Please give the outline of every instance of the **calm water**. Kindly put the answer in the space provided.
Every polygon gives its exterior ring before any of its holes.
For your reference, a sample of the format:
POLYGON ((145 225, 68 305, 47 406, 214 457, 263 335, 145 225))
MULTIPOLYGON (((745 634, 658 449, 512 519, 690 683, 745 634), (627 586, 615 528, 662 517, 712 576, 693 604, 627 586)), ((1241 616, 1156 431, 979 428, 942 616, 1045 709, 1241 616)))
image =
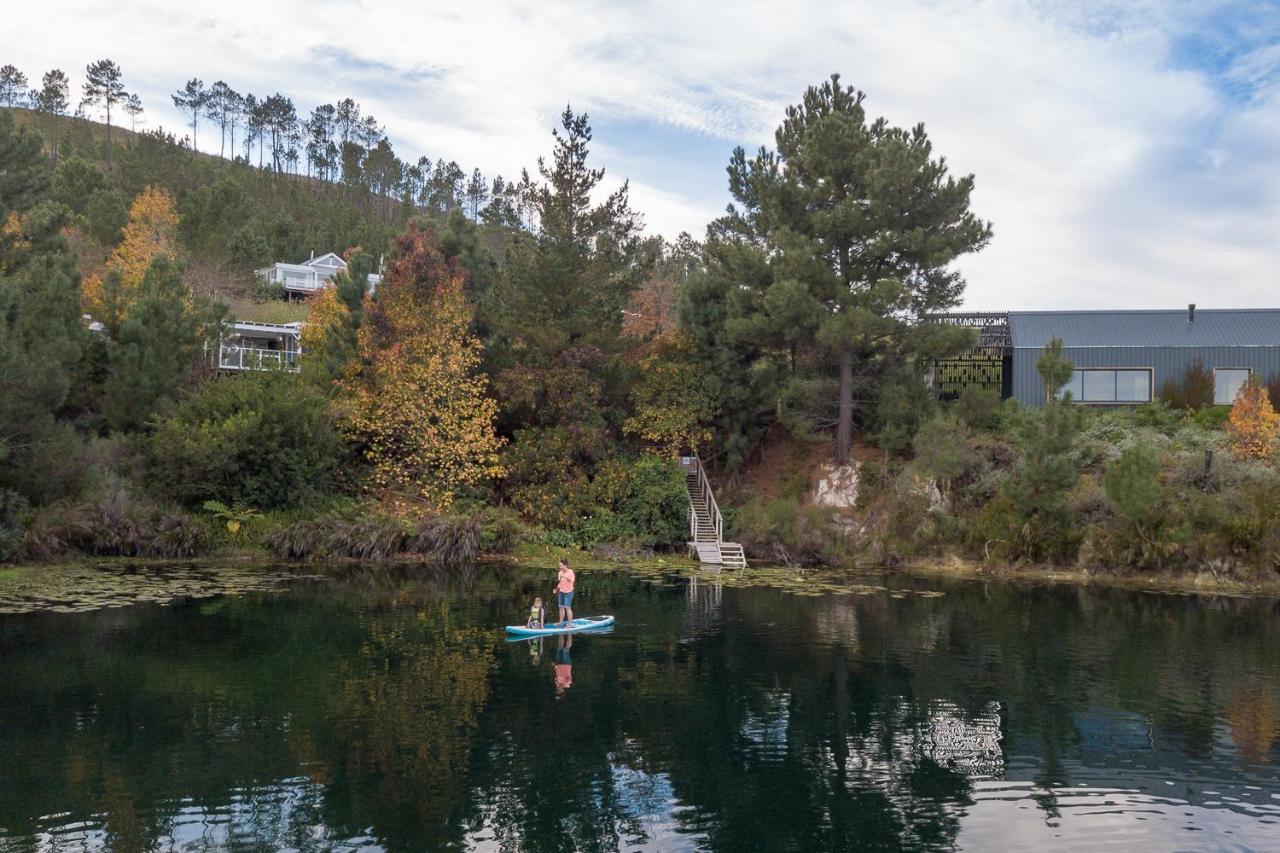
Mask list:
POLYGON ((0 616, 0 850, 159 849, 615 850, 1074 849, 1278 849, 1280 843, 1280 607, 1272 600, 1217 599, 1052 587, 888 579, 891 589, 941 590, 945 595, 796 596, 772 589, 724 589, 706 581, 651 583, 623 573, 581 572, 578 614, 613 612, 619 624, 612 634, 508 644, 494 627, 518 620, 534 593, 549 588, 551 571, 473 568, 349 572, 296 581, 281 590, 97 611, 0 616))

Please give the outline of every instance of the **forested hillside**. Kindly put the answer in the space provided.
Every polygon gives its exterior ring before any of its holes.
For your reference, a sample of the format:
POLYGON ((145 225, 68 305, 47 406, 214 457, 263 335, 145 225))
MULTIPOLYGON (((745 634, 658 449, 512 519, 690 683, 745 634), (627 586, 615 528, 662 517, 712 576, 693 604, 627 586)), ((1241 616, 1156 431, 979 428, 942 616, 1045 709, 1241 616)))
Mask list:
MULTIPOLYGON (((316 108, 305 122, 285 95, 253 98, 191 80, 173 98, 191 116, 190 137, 123 131, 105 121, 139 107, 108 59, 86 68, 80 116, 67 116, 69 78, 51 70, 34 91, 11 65, 0 74, 0 271, 0 559, 52 559, 61 555, 190 555, 224 547, 267 547, 283 558, 378 558, 410 553, 451 560, 517 547, 679 548, 688 536, 688 504, 676 456, 696 450, 715 472, 728 528, 754 559, 793 564, 858 560, 892 563, 956 554, 977 560, 1270 577, 1280 565, 1280 486, 1272 392, 1251 381, 1229 410, 1203 397, 1204 377, 1190 374, 1162 391, 1163 400, 1131 410, 1089 411, 1057 397, 1035 411, 976 388, 943 405, 924 380, 936 359, 971 347, 969 331, 921 320, 959 304, 965 287, 954 261, 987 245, 993 228, 969 209, 974 176, 953 176, 924 131, 867 117, 863 94, 831 77, 786 111, 772 150, 727 152, 730 206, 699 241, 646 236, 625 184, 605 194, 587 116, 566 109, 548 140, 551 151, 513 183, 441 162, 400 160, 380 126, 349 99, 316 108), (305 318, 300 370, 218 374, 212 361, 229 318, 271 321, 305 318), (271 260, 302 261, 312 252, 341 252, 351 269, 304 303, 288 302, 249 274, 271 260), (814 505, 816 473, 848 484, 840 500, 814 505), (198 152, 189 141, 217 130, 222 156, 198 152), (375 293, 365 283, 374 268, 384 275, 375 293)), ((1063 386, 1072 368, 1051 346, 1039 366, 1046 388, 1063 386)))

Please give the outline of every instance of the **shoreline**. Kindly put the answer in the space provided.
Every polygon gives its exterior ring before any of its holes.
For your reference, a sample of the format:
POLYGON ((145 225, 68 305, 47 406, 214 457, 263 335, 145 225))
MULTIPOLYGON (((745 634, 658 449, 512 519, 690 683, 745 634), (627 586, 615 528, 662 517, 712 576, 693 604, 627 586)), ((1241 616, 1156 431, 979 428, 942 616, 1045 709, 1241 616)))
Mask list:
MULTIPOLYGON (((1152 574, 1036 564, 995 566, 952 555, 928 560, 920 559, 890 566, 851 563, 841 565, 792 567, 798 572, 899 574, 912 577, 1020 583, 1070 584, 1178 594, 1280 597, 1280 578, 1248 581, 1207 572, 1152 574)), ((446 567, 450 565, 403 556, 386 560, 341 559, 297 562, 280 560, 271 555, 250 550, 238 550, 182 559, 87 556, 43 563, 0 564, 0 583, 34 571, 57 571, 65 568, 127 566, 140 568, 245 566, 249 565, 330 568, 382 565, 404 567, 413 565, 446 567)), ((569 555, 582 569, 637 570, 687 572, 701 566, 683 554, 620 556, 595 556, 581 550, 569 555)), ((524 553, 483 554, 471 563, 503 564, 522 569, 546 568, 554 565, 559 553, 524 553)), ((785 569, 789 568, 754 563, 750 569, 785 569)))
POLYGON ((1249 581, 1205 571, 1196 573, 1156 573, 1120 572, 1112 570, 1039 565, 988 565, 975 560, 949 556, 928 561, 917 560, 887 569, 913 575, 962 579, 1102 586, 1142 591, 1189 594, 1271 597, 1280 597, 1280 578, 1249 581))

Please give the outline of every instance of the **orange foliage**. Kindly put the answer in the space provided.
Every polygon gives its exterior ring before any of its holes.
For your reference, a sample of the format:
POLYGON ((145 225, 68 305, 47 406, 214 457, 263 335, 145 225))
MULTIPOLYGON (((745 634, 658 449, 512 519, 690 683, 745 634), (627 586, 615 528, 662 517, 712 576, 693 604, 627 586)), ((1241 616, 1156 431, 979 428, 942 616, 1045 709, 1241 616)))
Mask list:
POLYGON ((1238 393, 1226 425, 1229 441, 1234 454, 1238 459, 1269 459, 1275 451, 1277 437, 1280 433, 1280 416, 1274 411, 1266 389, 1254 380, 1250 380, 1238 393))
POLYGON ((628 337, 642 339, 651 339, 674 333, 677 326, 676 310, 677 294, 677 282, 666 278, 650 278, 641 283, 631 296, 623 317, 623 334, 628 337))
POLYGON ((114 270, 121 275, 119 303, 126 305, 131 303, 147 270, 158 257, 173 259, 177 256, 176 235, 179 219, 172 196, 164 189, 148 186, 134 198, 121 241, 107 260, 105 270, 85 281, 81 292, 85 311, 100 317, 106 309, 103 291, 103 279, 106 272, 114 270))
POLYGON ((367 300, 358 338, 356 364, 342 383, 350 401, 346 427, 371 466, 371 487, 394 499, 418 499, 439 510, 450 505, 458 489, 502 474, 497 455, 502 443, 493 426, 498 404, 486 394, 487 378, 477 371, 482 355, 480 342, 469 333, 472 311, 462 292, 464 275, 440 253, 434 233, 413 226, 397 240, 396 258, 387 268, 376 300, 367 300))

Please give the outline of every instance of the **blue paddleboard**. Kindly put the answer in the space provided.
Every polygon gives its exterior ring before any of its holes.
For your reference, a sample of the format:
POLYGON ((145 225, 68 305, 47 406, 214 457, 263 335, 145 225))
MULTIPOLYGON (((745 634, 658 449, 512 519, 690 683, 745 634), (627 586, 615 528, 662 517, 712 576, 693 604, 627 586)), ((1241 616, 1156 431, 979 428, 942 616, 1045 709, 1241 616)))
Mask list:
POLYGON ((587 630, 607 627, 614 624, 615 618, 611 616, 583 618, 577 618, 566 624, 558 622, 548 623, 542 628, 528 628, 522 625, 514 625, 506 626, 506 633, 518 636, 530 637, 572 633, 587 630))

